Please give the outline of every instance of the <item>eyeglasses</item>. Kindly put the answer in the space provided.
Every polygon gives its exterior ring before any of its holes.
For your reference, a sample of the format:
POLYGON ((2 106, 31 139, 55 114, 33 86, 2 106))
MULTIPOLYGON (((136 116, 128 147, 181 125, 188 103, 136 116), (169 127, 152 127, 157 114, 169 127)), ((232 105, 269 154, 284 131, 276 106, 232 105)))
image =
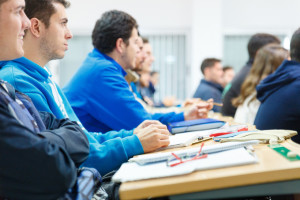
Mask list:
POLYGON ((166 163, 168 167, 173 167, 187 162, 200 159, 207 158, 207 154, 205 154, 201 156, 200 156, 202 149, 204 145, 204 144, 203 142, 200 148, 200 149, 196 155, 192 157, 186 156, 179 157, 179 156, 174 153, 171 153, 174 157, 169 158, 166 163), (178 162, 174 162, 174 158, 175 156, 175 161, 176 161, 178 162))

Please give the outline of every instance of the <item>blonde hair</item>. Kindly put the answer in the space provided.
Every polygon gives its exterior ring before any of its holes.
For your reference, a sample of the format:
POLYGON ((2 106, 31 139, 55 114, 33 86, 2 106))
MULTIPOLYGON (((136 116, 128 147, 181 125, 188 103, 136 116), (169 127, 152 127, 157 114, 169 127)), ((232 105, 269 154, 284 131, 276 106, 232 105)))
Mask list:
MULTIPOLYGON (((280 65, 283 61, 283 60, 288 58, 289 56, 289 51, 282 47, 278 44, 269 44, 265 46, 258 50, 254 60, 254 62, 251 68, 250 72, 243 83, 241 87, 241 91, 240 95, 232 100, 232 104, 237 107, 243 104, 246 98, 250 96, 256 89, 256 87, 263 78, 264 78, 275 71, 280 65)), ((249 102, 249 103, 256 99, 255 95, 249 102)))

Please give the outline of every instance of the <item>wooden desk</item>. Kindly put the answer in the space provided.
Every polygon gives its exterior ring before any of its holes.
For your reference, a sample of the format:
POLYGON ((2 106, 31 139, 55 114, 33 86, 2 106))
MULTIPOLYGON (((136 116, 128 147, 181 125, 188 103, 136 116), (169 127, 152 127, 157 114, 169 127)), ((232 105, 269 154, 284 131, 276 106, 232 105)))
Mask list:
MULTIPOLYGON (((291 162, 264 144, 254 146, 255 151, 259 159, 259 163, 255 164, 210 170, 198 171, 188 175, 132 182, 122 183, 120 189, 120 197, 122 200, 127 199, 140 199, 154 197, 170 196, 171 199, 195 199, 196 196, 198 199, 236 197, 246 196, 267 195, 300 193, 300 161, 291 162)), ((289 140, 281 144, 284 146, 293 151, 300 153, 300 145, 299 145, 289 140)))

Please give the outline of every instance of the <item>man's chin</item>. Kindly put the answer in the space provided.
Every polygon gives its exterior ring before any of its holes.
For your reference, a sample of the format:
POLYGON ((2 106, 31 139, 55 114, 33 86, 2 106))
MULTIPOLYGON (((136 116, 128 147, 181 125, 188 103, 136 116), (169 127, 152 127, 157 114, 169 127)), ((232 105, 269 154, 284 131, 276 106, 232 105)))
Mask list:
POLYGON ((63 59, 65 55, 65 53, 60 53, 62 54, 58 54, 54 57, 55 58, 51 60, 56 60, 63 59))
POLYGON ((12 54, 11 53, 8 59, 5 60, 12 60, 23 57, 24 55, 23 47, 22 49, 21 47, 18 51, 12 54))

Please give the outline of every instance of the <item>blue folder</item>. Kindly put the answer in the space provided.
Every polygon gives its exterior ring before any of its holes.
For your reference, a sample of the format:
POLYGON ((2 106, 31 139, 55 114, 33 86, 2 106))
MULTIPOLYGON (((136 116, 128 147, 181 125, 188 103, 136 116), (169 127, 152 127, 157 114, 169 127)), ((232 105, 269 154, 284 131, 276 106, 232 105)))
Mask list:
POLYGON ((167 127, 172 134, 182 133, 192 131, 197 131, 213 129, 219 128, 223 126, 226 122, 210 118, 205 118, 207 119, 201 119, 184 121, 169 123, 167 127))

